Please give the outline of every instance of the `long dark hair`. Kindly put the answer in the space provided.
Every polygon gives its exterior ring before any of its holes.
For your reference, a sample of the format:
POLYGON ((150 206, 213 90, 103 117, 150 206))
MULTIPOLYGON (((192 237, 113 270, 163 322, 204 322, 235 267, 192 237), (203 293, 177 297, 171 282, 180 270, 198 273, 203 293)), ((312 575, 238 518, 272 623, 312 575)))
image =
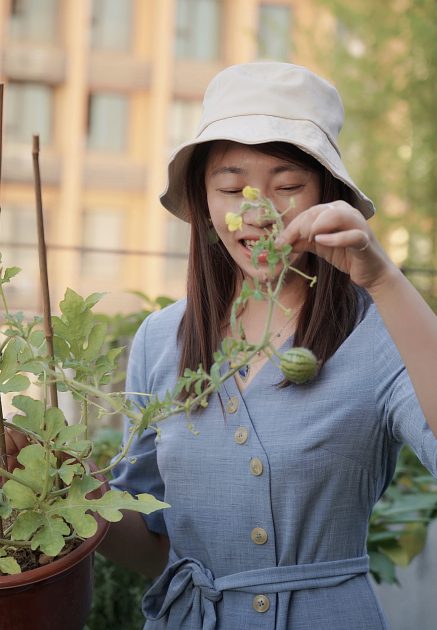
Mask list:
MULTIPOLYGON (((213 363, 213 354, 220 346, 226 321, 238 282, 240 270, 220 241, 213 243, 208 236, 210 226, 205 184, 205 170, 213 142, 198 145, 193 152, 187 172, 186 195, 191 224, 191 240, 189 256, 187 286, 187 306, 178 331, 178 338, 181 348, 179 373, 183 374, 186 367, 196 370, 201 363, 208 371, 213 363)), ((318 276, 315 287, 307 291, 304 303, 300 311, 294 336, 294 345, 310 348, 323 365, 349 335, 354 327, 358 314, 358 292, 348 276, 314 254, 310 253, 302 255, 306 273, 318 276)), ((351 201, 351 194, 347 186, 335 178, 318 161, 293 145, 277 142, 271 142, 250 147, 262 153, 297 163, 310 170, 317 172, 320 178, 321 202, 326 203, 339 199, 351 201)))

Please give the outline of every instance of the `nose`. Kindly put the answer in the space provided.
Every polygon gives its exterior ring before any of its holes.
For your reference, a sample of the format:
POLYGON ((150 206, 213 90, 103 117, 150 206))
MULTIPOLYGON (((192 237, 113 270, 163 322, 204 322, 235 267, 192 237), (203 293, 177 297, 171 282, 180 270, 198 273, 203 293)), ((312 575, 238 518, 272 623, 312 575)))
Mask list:
POLYGON ((266 215, 266 210, 263 208, 254 208, 246 211, 243 215, 243 222, 248 225, 259 227, 266 227, 274 223, 274 219, 266 215))

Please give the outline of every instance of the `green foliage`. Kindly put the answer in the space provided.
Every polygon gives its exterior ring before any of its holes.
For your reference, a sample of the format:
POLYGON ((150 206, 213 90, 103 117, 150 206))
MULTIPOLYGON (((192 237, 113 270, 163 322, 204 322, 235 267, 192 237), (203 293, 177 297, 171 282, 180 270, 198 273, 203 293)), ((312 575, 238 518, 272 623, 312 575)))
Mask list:
POLYGON ((437 517, 437 482, 421 464, 417 457, 405 446, 401 452, 393 482, 375 507, 371 516, 368 539, 368 547, 371 564, 371 572, 377 582, 397 583, 396 566, 405 567, 422 551, 426 543, 427 529, 430 522, 437 517))
POLYGON ((140 603, 144 592, 148 586, 143 576, 119 567, 97 553, 94 562, 94 587, 92 608, 84 630, 106 630, 118 628, 125 630, 138 630, 144 626, 144 617, 140 608, 140 603))
MULTIPOLYGON (((395 228, 404 227, 408 231, 408 256, 403 262, 404 267, 437 269, 437 120, 436 114, 437 56, 437 3, 433 0, 389 0, 382 2, 375 0, 319 0, 319 4, 331 12, 336 24, 336 31, 327 43, 319 46, 319 61, 326 75, 331 77, 341 94, 345 104, 346 122, 341 141, 342 153, 353 176, 369 196, 375 201, 378 212, 374 220, 379 237, 389 247, 395 228)), ((427 298, 437 305, 437 273, 411 278, 427 298)))

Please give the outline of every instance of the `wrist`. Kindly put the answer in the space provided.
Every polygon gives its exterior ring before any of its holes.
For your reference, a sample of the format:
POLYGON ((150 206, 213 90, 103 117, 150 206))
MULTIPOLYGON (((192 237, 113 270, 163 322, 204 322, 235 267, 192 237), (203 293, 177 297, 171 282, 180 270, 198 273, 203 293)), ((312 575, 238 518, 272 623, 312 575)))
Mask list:
POLYGON ((375 303, 377 303, 381 297, 381 296, 393 291, 396 291, 398 286, 404 282, 405 282, 405 277, 402 272, 394 263, 390 262, 384 270, 370 286, 366 287, 369 294, 375 303))

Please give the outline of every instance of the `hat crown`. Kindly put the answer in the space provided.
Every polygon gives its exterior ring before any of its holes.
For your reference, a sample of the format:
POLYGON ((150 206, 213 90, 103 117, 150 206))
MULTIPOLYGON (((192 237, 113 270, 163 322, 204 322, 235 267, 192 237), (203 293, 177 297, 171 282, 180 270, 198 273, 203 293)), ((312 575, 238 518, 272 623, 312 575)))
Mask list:
POLYGON ((342 102, 336 89, 328 82, 301 66, 278 62, 254 62, 231 66, 220 72, 210 83, 205 93, 198 136, 212 123, 229 118, 252 115, 271 116, 275 118, 293 120, 307 120, 317 125, 326 135, 337 150, 337 137, 343 125, 344 113, 342 102))

